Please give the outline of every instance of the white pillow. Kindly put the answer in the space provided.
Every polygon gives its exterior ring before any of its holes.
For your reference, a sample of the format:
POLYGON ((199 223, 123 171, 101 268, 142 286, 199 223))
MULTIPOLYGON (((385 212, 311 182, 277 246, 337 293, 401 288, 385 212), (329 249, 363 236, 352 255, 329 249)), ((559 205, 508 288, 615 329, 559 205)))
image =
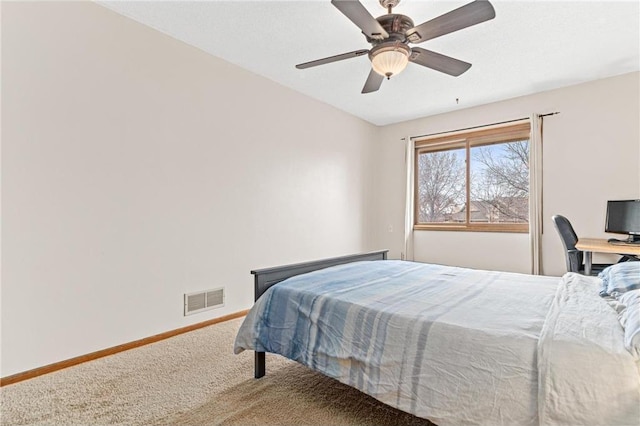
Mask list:
POLYGON ((624 329, 624 340, 625 346, 636 358, 640 358, 640 289, 636 289, 618 295, 616 299, 625 307, 619 314, 618 317, 624 329))
POLYGON ((603 270, 598 276, 603 281, 600 296, 621 294, 633 290, 640 289, 640 261, 628 261, 615 264, 603 270))

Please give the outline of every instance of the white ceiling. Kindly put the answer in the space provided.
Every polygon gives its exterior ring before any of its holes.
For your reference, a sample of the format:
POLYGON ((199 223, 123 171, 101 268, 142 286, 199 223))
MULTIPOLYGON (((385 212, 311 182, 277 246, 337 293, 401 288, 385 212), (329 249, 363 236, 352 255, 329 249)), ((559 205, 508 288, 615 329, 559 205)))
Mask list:
MULTIPOLYGON (((497 18, 417 45, 473 64, 470 70, 457 78, 410 63, 402 73, 383 83, 380 91, 364 95, 360 93, 370 69, 369 58, 363 56, 303 70, 295 69, 296 64, 351 51, 371 48, 358 28, 326 0, 290 1, 97 1, 102 5, 200 49, 377 125, 383 125, 436 114, 640 70, 640 1, 506 1, 492 0, 497 18)), ((402 0, 393 12, 410 16, 417 25, 470 2, 472 0, 402 0)), ((374 17, 387 13, 376 0, 362 0, 365 6, 374 17)))

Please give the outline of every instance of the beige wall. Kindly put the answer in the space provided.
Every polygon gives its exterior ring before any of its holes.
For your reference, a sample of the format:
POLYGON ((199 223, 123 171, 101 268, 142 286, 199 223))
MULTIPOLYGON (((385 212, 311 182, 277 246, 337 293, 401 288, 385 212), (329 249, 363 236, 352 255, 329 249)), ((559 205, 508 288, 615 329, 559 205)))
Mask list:
MULTIPOLYGON (((390 248, 392 257, 399 257, 403 249, 404 204, 405 178, 403 137, 441 132, 527 117, 532 113, 561 112, 544 119, 543 237, 542 242, 544 274, 559 275, 565 272, 562 246, 551 221, 552 214, 562 214, 570 218, 579 236, 608 237, 603 231, 606 199, 640 198, 640 72, 624 75, 528 96, 389 126, 382 129, 378 144, 379 162, 376 184, 380 191, 377 198, 380 201, 374 209, 377 224, 374 233, 379 245, 390 248)), ((529 272, 528 235, 519 234, 434 232, 416 232, 415 255, 416 260, 474 267, 529 272)))
POLYGON ((372 249, 366 232, 371 168, 369 145, 376 127, 241 69, 90 2, 48 3, 2 2, 2 364, 1 377, 246 309, 253 301, 251 269, 372 249), (226 288, 226 307, 184 318, 182 294, 222 286, 226 288))

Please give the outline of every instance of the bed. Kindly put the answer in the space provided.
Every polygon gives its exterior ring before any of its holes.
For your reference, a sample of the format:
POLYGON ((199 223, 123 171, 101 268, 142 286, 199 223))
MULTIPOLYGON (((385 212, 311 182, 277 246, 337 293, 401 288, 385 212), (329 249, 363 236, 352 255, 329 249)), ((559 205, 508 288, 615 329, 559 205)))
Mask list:
MULTIPOLYGON (((628 324, 636 320, 614 296, 625 296, 606 280, 569 273, 561 278, 479 270, 386 259, 386 250, 254 271, 256 304, 249 312, 237 335, 234 351, 255 350, 257 378, 265 374, 265 352, 280 354, 356 388, 387 404, 431 421, 440 426, 467 424, 516 425, 558 424, 577 425, 596 424, 617 425, 640 424, 640 379, 638 353, 630 350, 627 333, 619 318, 625 311, 628 324)), ((627 295, 636 291, 631 283, 627 295)))

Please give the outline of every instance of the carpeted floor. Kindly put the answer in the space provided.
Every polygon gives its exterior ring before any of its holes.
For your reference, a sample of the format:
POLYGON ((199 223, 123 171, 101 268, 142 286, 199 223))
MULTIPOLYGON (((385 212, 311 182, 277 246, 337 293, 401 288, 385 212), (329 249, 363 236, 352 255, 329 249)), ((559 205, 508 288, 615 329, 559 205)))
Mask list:
POLYGON ((232 354, 233 341, 242 318, 207 327, 150 345, 83 364, 23 382, 0 388, 0 425, 243 425, 432 425, 427 421, 391 408, 360 392, 281 357, 267 354, 267 375, 259 380, 253 379, 253 352, 247 351, 239 355, 232 354))

